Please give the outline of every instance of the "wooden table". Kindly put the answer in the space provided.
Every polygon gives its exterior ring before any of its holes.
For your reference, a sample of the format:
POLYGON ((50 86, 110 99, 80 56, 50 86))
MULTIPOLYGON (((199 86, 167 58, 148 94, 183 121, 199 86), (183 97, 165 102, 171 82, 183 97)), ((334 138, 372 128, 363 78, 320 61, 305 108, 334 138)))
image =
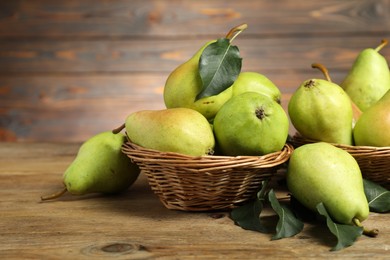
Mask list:
MULTIPOLYGON (((389 225, 390 215, 372 213, 366 222, 367 226, 379 228, 380 232, 377 238, 360 237, 353 246, 340 251, 333 252, 329 251, 334 244, 334 238, 323 226, 305 224, 304 231, 292 238, 271 241, 272 234, 264 234, 244 230, 233 224, 228 212, 206 213, 193 213, 169 210, 164 207, 150 189, 143 174, 125 194, 114 196, 91 195, 80 197, 74 197, 67 195, 55 201, 40 202, 40 196, 60 189, 62 174, 77 152, 79 144, 31 143, 0 143, 0 222, 1 226, 0 241, 0 259, 92 259, 114 258, 119 259, 143 259, 147 258, 170 259, 245 259, 284 258, 385 259, 390 257, 390 229, 389 225)), ((276 221, 274 213, 267 208, 270 221, 276 221)))

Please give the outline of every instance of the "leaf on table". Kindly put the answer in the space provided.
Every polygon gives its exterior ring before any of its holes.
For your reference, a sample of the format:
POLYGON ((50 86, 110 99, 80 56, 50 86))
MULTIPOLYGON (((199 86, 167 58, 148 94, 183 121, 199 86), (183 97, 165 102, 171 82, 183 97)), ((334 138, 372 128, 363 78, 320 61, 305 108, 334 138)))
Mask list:
POLYGON ((203 83, 203 87, 196 97, 196 100, 206 97, 216 95, 220 93, 232 85, 240 73, 242 64, 242 59, 240 56, 238 46, 232 46, 229 39, 225 38, 220 38, 215 42, 208 45, 202 52, 199 62, 199 72, 203 83))
POLYGON ((319 214, 325 217, 326 219, 327 226, 331 233, 336 236, 337 240, 337 244, 330 250, 334 251, 339 250, 352 245, 356 240, 359 236, 361 236, 363 232, 363 228, 361 227, 351 225, 335 223, 330 216, 327 211, 323 203, 319 203, 316 207, 319 214))
POLYGON ((256 199, 242 206, 236 208, 232 210, 231 215, 231 217, 237 225, 244 229, 248 230, 257 231, 263 233, 268 233, 268 231, 266 227, 261 223, 260 216, 263 206, 262 202, 256 199))
POLYGON ((281 205, 278 200, 273 190, 271 189, 268 194, 268 198, 271 204, 271 206, 277 214, 279 218, 276 228, 276 234, 271 239, 274 240, 293 236, 301 232, 304 226, 303 222, 297 218, 293 212, 285 205, 281 205))
POLYGON ((259 190, 255 199, 251 201, 246 204, 236 208, 232 210, 231 215, 232 220, 234 220, 235 224, 247 230, 257 231, 263 233, 268 233, 268 229, 262 224, 260 217, 263 207, 263 203, 267 187, 268 182, 263 180, 261 189, 259 190))
POLYGON ((389 212, 390 210, 390 191, 383 187, 371 181, 364 179, 363 178, 364 190, 365 194, 367 198, 367 200, 369 204, 370 211, 380 213, 389 212))

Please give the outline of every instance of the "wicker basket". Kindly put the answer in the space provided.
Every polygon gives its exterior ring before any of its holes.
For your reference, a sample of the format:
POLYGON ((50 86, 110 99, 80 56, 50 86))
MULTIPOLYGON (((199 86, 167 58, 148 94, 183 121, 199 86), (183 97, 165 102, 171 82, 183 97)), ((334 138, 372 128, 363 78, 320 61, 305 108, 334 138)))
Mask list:
MULTIPOLYGON (((357 146, 353 146, 340 144, 332 144, 335 146, 344 150, 348 152, 355 158, 359 165, 362 172, 363 177, 376 183, 390 190, 390 147, 357 146)), ((318 142, 316 141, 307 139, 303 137, 298 133, 293 136, 289 142, 296 148, 302 145, 309 143, 318 142)))
POLYGON ((235 157, 210 155, 198 157, 189 156, 176 153, 162 152, 141 147, 130 142, 128 142, 123 145, 122 151, 137 164, 147 177, 151 188, 166 208, 187 211, 207 211, 229 209, 233 208, 255 197, 263 181, 271 178, 282 165, 282 164, 288 160, 293 150, 292 145, 288 144, 279 152, 274 153, 263 156, 239 156, 235 157))

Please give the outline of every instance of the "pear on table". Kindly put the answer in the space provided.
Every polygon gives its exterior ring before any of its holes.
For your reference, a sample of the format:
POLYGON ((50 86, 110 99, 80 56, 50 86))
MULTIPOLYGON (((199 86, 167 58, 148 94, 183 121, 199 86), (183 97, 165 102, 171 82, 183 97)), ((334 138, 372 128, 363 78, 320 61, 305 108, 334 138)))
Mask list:
POLYGON ((121 150, 122 146, 127 138, 121 133, 116 134, 111 131, 107 131, 98 134, 90 138, 85 142, 80 147, 76 157, 63 174, 64 189, 61 191, 52 195, 40 197, 43 200, 47 200, 57 198, 66 192, 76 195, 83 195, 93 193, 113 194, 122 192, 129 188, 136 180, 140 172, 138 166, 131 161, 121 150))
MULTIPOLYGON (((364 191, 362 175, 359 166, 354 157, 342 149, 324 142, 318 142, 303 145, 295 149, 290 158, 286 178, 287 186, 293 197, 297 199, 300 203, 312 211, 316 212, 316 206, 322 202, 332 219, 339 223, 361 226, 361 222, 367 219, 369 215, 369 206, 364 191)), ((378 231, 374 229, 363 231, 370 236, 376 235, 378 231)))

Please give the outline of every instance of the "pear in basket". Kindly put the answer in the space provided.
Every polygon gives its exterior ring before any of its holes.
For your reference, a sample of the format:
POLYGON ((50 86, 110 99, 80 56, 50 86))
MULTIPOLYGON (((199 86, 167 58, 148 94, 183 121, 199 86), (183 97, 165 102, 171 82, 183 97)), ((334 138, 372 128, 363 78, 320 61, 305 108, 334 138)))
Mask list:
POLYGON ((390 89, 379 101, 363 112, 356 124, 353 132, 354 136, 355 144, 361 146, 374 146, 379 147, 390 146, 390 89))
POLYGON ((323 203, 326 209, 333 220, 339 223, 361 226, 361 222, 367 219, 369 215, 369 208, 363 185, 363 178, 358 164, 352 155, 342 149, 328 143, 322 142, 303 145, 295 149, 290 158, 286 178, 287 187, 293 196, 303 205, 315 212, 318 204, 323 203))
MULTIPOLYGON (((220 108, 232 95, 232 90, 231 86, 238 75, 230 74, 223 78, 226 83, 229 83, 224 90, 215 95, 207 96, 199 98, 197 96, 204 88, 202 79, 199 72, 200 68, 201 57, 205 49, 212 44, 216 44, 217 40, 212 40, 203 45, 190 59, 180 65, 170 73, 165 83, 163 96, 166 107, 171 108, 184 107, 193 109, 199 112, 211 121, 214 117, 216 113, 220 108)), ((246 29, 247 25, 243 23, 243 25, 238 26, 229 31, 225 38, 230 41, 242 31, 246 29)))
POLYGON ((243 93, 248 92, 257 92, 265 95, 269 97, 279 103, 281 103, 281 92, 279 88, 268 78, 264 75, 256 72, 245 71, 247 72, 241 72, 232 86, 232 96, 236 96, 243 93))
POLYGON ((365 111, 379 100, 390 88, 390 73, 388 64, 385 57, 378 52, 389 43, 387 40, 382 40, 382 43, 376 48, 367 48, 360 52, 353 64, 347 76, 340 85, 344 89, 361 111, 365 111))
POLYGON ((312 67, 321 69, 327 77, 327 80, 321 79, 311 79, 305 80, 293 94, 288 104, 288 112, 292 123, 298 132, 305 138, 332 143, 352 145, 353 141, 352 131, 354 116, 350 97, 345 92, 340 86, 330 81, 326 68, 319 64, 313 64, 312 67))
POLYGON ((64 173, 63 177, 64 189, 58 193, 51 195, 42 197, 42 200, 54 199, 60 196, 66 192, 76 195, 82 195, 92 193, 100 193, 109 194, 122 192, 130 187, 136 180, 140 172, 138 166, 131 161, 121 150, 122 146, 127 138, 121 133, 116 134, 111 131, 107 131, 98 134, 90 138, 85 142, 81 146, 74 161, 70 164, 64 173))
POLYGON ((214 120, 214 131, 218 146, 222 154, 234 156, 239 155, 263 155, 279 151, 284 147, 288 135, 289 127, 289 123, 287 115, 281 105, 274 100, 267 96, 256 92, 246 92, 233 97, 227 102, 226 102, 218 112, 214 120))
POLYGON ((148 110, 138 111, 131 114, 126 118, 125 125, 127 135, 131 142, 143 147, 164 152, 174 152, 194 156, 200 156, 210 154, 214 152, 215 141, 211 125, 203 115, 195 110, 187 108, 172 108, 160 110, 148 110))

